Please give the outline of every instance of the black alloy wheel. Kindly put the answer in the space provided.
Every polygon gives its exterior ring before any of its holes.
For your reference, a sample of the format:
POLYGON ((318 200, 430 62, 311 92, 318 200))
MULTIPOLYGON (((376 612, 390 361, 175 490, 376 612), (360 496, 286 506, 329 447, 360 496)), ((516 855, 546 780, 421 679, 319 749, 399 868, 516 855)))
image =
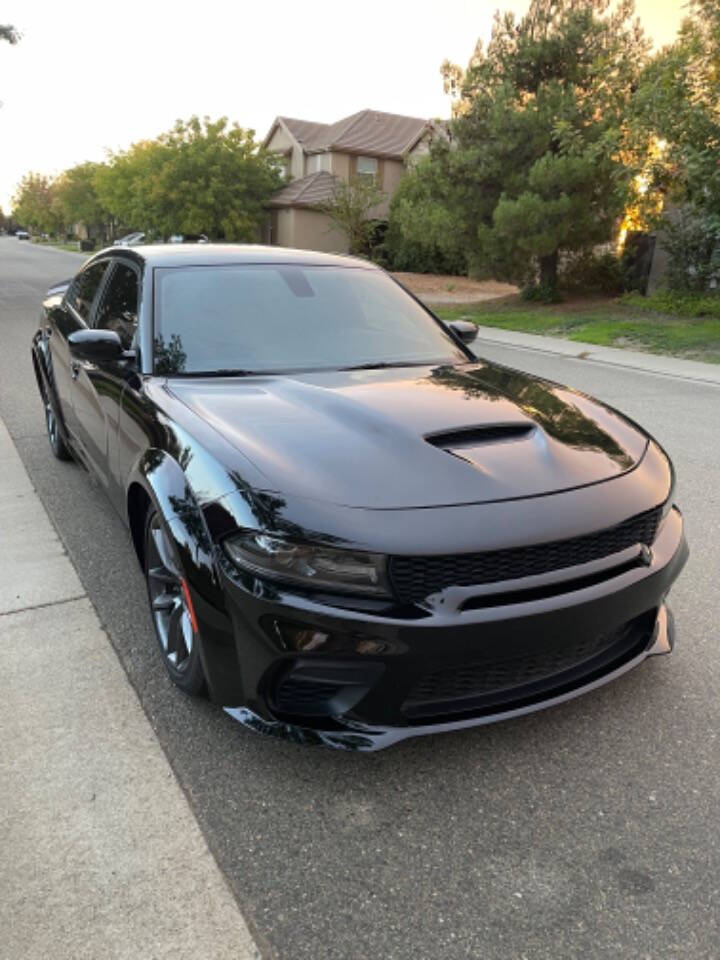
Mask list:
POLYGON ((205 691, 205 681, 199 654, 199 641, 189 594, 175 546, 158 512, 150 509, 146 523, 145 550, 145 569, 149 600, 155 631, 167 670, 173 682, 185 692, 191 695, 198 695, 205 691))
POLYGON ((45 384, 41 382, 40 388, 41 398, 43 403, 47 434, 52 453, 58 460, 65 461, 71 460, 72 456, 61 435, 56 414, 49 396, 48 389, 45 384))

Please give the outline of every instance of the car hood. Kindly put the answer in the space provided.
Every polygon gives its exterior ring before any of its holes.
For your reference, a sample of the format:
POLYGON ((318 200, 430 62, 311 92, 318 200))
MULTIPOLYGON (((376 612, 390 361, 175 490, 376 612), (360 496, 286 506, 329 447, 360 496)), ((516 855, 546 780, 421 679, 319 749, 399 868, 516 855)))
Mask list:
POLYGON ((266 489, 353 507, 392 509, 486 502, 543 495, 609 480, 633 468, 642 457, 649 437, 618 413, 580 393, 499 365, 481 362, 450 366, 436 366, 217 379, 173 378, 166 388, 245 456, 267 478, 266 489))

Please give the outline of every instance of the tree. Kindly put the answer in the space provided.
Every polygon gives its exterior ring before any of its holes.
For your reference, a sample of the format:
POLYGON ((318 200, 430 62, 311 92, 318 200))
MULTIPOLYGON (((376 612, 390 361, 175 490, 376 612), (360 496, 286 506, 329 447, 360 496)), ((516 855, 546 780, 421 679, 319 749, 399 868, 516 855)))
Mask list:
POLYGON ((447 194, 441 166, 425 156, 417 162, 411 174, 403 177, 391 199, 388 227, 383 244, 389 269, 444 274, 466 274, 468 266, 461 237, 453 229, 450 199, 447 194))
MULTIPOLYGON (((7 42, 11 45, 15 45, 19 42, 21 35, 17 29, 11 25, 8 24, 4 25, 0 25, 0 40, 7 42)), ((2 102, 0 102, 0 107, 2 106, 2 102)))
POLYGON ((347 238, 350 253, 356 254, 366 252, 371 243, 375 227, 369 216, 372 210, 384 201, 385 195, 374 177, 358 176, 351 183, 336 178, 331 199, 320 208, 347 238))
POLYGON ((661 138, 666 146, 662 162, 655 171, 654 184, 669 190, 671 198, 720 212, 720 41, 720 7, 712 0, 690 0, 691 15, 684 21, 676 42, 659 53, 643 71, 634 105, 633 117, 638 138, 650 141, 661 138))
POLYGON ((140 227, 148 231, 153 228, 153 215, 145 208, 154 174, 151 164, 152 159, 158 160, 157 141, 142 141, 133 145, 129 150, 109 155, 107 163, 98 166, 94 174, 93 182, 97 198, 102 207, 108 210, 115 219, 125 226, 140 227))
POLYGON ((467 255, 472 272, 520 281, 539 279, 546 296, 555 296, 559 256, 609 240, 626 198, 632 172, 623 162, 620 154, 628 106, 649 47, 634 16, 633 0, 620 0, 610 12, 610 0, 532 0, 527 15, 518 21, 512 13, 496 13, 491 38, 486 50, 479 44, 465 74, 448 64, 442 65, 446 82, 460 90, 449 142, 440 139, 433 144, 429 160, 414 172, 422 202, 419 209, 409 201, 396 208, 402 229, 410 236, 450 251, 460 243, 467 255))
POLYGON ((63 172, 55 182, 53 200, 55 209, 63 223, 68 226, 81 223, 88 227, 104 226, 110 217, 107 209, 101 204, 97 194, 96 181, 101 164, 88 162, 71 168, 63 172))
POLYGON ((166 236, 175 233, 205 233, 212 237, 243 241, 254 240, 266 215, 265 208, 270 196, 282 183, 273 156, 255 143, 253 131, 228 124, 226 117, 215 121, 193 117, 186 121, 178 121, 173 129, 155 140, 139 142, 126 151, 111 155, 108 163, 97 170, 94 180, 99 202, 125 225, 166 236))
POLYGON ((18 44, 21 36, 18 30, 13 25, 0 25, 0 39, 7 42, 12 45, 18 44))
POLYGON ((646 188, 648 194, 665 198, 667 206, 680 208, 674 216, 662 218, 661 242, 669 254, 668 282, 672 289, 681 291, 705 289, 711 278, 717 276, 719 268, 717 251, 720 240, 720 8, 715 0, 690 0, 690 14, 683 23, 676 42, 658 53, 643 72, 634 102, 633 121, 635 135, 639 144, 663 144, 659 156, 648 172, 646 188))
POLYGON ((54 182, 49 178, 38 173, 31 172, 21 179, 13 199, 13 219, 22 225, 38 231, 52 233, 56 232, 63 223, 55 204, 54 182))

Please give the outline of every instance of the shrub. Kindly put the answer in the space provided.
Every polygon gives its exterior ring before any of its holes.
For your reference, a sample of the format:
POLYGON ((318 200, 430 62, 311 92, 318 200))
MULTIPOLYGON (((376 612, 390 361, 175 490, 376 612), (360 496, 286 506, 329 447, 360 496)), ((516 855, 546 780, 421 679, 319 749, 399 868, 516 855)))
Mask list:
POLYGON ((520 293, 521 298, 527 301, 549 304, 561 302, 562 298, 557 287, 551 283, 532 281, 522 287, 520 293))
POLYGON ((426 245, 407 238, 403 233, 398 222, 391 216, 382 242, 374 249, 374 259, 390 270, 435 274, 468 275, 468 264, 465 255, 461 252, 446 253, 434 245, 426 245))
POLYGON ((668 254, 666 278, 669 289, 676 292, 702 292, 708 289, 711 281, 720 277, 720 216, 706 211, 686 206, 680 208, 676 219, 664 218, 663 233, 659 241, 668 254))
POLYGON ((622 293, 625 288, 623 264, 619 258, 611 253, 595 254, 591 249, 568 255, 560 266, 559 281, 561 288, 569 292, 615 295, 622 293))
POLYGON ((695 293, 688 293, 684 294, 671 291, 662 291, 646 297, 635 293, 629 293, 622 297, 622 302, 631 306, 644 310, 691 318, 711 317, 720 319, 720 292, 699 294, 695 293))

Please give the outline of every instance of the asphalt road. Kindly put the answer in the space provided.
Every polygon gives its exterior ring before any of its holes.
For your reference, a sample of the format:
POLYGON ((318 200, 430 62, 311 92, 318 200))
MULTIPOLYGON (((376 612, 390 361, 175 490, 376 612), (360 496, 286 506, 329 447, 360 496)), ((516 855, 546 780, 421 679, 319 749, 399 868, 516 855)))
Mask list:
POLYGON ((720 387, 495 346, 477 351, 595 393, 646 425, 671 452, 679 474, 678 497, 686 515, 692 558, 671 597, 679 631, 676 651, 577 701, 512 722, 403 744, 380 754, 354 755, 272 741, 243 730, 218 709, 176 693, 166 678, 146 613, 144 587, 127 535, 98 487, 81 468, 54 461, 48 449, 28 351, 44 289, 74 272, 82 258, 0 237, 0 413, 55 524, 240 906, 266 955, 287 960, 504 960, 720 958, 720 841, 718 833, 720 689, 718 573, 720 569, 720 387))

